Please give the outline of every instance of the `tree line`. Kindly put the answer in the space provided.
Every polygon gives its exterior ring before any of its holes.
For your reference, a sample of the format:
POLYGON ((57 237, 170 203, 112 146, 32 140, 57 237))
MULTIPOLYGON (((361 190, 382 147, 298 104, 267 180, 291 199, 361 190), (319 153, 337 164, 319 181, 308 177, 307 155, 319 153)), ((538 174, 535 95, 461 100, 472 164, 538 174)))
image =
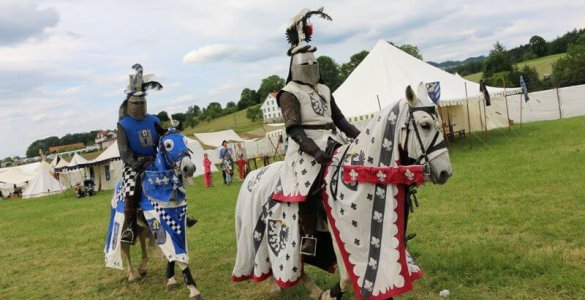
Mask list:
MULTIPOLYGON (((265 100, 269 93, 281 90, 285 85, 285 79, 277 75, 271 75, 261 80, 260 85, 258 89, 245 88, 241 91, 239 102, 229 101, 224 108, 218 101, 211 102, 205 107, 201 107, 197 105, 189 106, 186 112, 173 114, 169 117, 167 111, 161 111, 157 115, 162 122, 169 121, 171 117, 180 122, 178 128, 181 130, 187 127, 194 127, 203 122, 208 122, 216 118, 243 110, 247 110, 246 117, 254 122, 262 119, 262 113, 260 109, 261 103, 265 100)), ((340 86, 368 54, 366 50, 353 54, 347 62, 341 64, 337 63, 334 59, 328 56, 320 56, 317 58, 322 78, 333 92, 340 86)), ((410 54, 422 60, 422 56, 417 46, 406 44, 398 46, 391 42, 389 42, 410 54)))
POLYGON ((86 145, 91 145, 95 144, 95 139, 99 130, 90 131, 90 132, 67 134, 61 137, 53 136, 42 139, 36 140, 27 147, 26 153, 26 157, 31 158, 39 155, 39 149, 45 154, 49 154, 49 147, 66 145, 78 143, 83 143, 86 145))
POLYGON ((520 75, 525 81, 529 91, 534 91, 585 83, 585 29, 575 29, 549 42, 537 35, 531 37, 527 44, 508 50, 497 41, 488 56, 483 59, 461 64, 446 70, 450 72, 457 73, 463 76, 483 71, 483 78, 490 86, 511 87, 518 86, 520 75), (526 66, 519 68, 515 65, 521 62, 555 54, 567 53, 554 64, 552 74, 545 74, 545 79, 540 79, 535 68, 526 66))

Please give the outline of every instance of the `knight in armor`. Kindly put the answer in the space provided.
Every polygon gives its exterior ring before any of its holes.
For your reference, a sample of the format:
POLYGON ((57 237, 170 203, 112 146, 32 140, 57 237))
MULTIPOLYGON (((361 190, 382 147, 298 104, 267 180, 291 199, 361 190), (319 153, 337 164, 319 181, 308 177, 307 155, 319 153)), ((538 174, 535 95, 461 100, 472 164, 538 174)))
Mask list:
POLYGON ((273 195, 274 200, 289 202, 299 202, 300 219, 303 235, 301 246, 301 253, 309 255, 315 255, 317 241, 315 237, 319 199, 321 199, 320 187, 316 182, 322 167, 331 161, 331 157, 325 150, 330 139, 341 144, 346 142, 338 133, 338 129, 349 138, 356 138, 360 132, 356 127, 348 122, 341 111, 337 106, 329 88, 323 81, 320 74, 318 62, 314 55, 317 47, 307 44, 302 46, 301 41, 310 42, 313 29, 312 25, 308 22, 311 15, 317 15, 328 20, 332 19, 321 9, 314 11, 305 9, 292 19, 286 32, 288 41, 292 45, 287 54, 291 57, 289 72, 285 87, 277 95, 277 102, 281 109, 287 133, 292 140, 287 148, 282 176, 273 195))
MULTIPOLYGON (((134 229, 136 225, 136 213, 141 196, 142 173, 154 162, 159 139, 166 131, 161 125, 158 117, 147 113, 146 100, 147 90, 151 89, 160 90, 163 86, 157 81, 144 81, 143 74, 143 67, 139 64, 135 64, 132 68, 136 71, 135 75, 129 75, 129 85, 125 92, 127 97, 120 107, 119 114, 119 120, 117 124, 117 139, 120 156, 124 164, 122 179, 122 191, 125 202, 125 217, 121 241, 128 243, 134 243, 134 229)), ((186 222, 191 225, 197 220, 189 216, 186 222)))

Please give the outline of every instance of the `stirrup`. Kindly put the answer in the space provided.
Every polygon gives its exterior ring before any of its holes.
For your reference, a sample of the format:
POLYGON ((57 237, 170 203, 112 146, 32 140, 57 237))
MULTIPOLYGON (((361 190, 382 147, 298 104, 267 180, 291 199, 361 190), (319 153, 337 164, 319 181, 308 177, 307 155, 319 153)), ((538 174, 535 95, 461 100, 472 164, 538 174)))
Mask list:
POLYGON ((301 238, 301 254, 306 255, 312 256, 316 256, 317 246, 317 238, 311 235, 307 235, 302 237, 301 238), (310 240, 314 241, 314 245, 313 252, 304 252, 303 249, 304 241, 306 240, 310 240))
POLYGON ((128 228, 122 232, 120 241, 124 243, 133 244, 134 240, 134 233, 133 231, 130 227, 128 228), (130 240, 124 239, 124 233, 125 233, 128 232, 130 233, 130 240))

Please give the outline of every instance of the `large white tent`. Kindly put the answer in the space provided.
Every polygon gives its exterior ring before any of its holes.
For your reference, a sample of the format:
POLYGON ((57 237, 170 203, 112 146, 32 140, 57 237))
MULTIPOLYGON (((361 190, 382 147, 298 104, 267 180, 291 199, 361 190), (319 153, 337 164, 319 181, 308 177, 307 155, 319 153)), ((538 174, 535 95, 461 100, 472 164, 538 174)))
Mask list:
POLYGON ((229 142, 242 142, 245 140, 239 136, 234 130, 230 129, 226 130, 214 132, 204 133, 195 133, 194 136, 202 143, 208 146, 214 147, 216 148, 221 146, 223 141, 225 140, 229 142))
POLYGON ((438 81, 440 85, 440 106, 444 108, 442 114, 443 120, 452 123, 456 123, 457 129, 468 129, 471 125, 471 131, 482 130, 487 119, 487 129, 505 126, 508 124, 504 96, 521 93, 519 88, 508 89, 492 87, 486 87, 492 98, 492 106, 484 109, 482 105, 483 96, 479 89, 479 84, 468 80, 435 67, 410 55, 385 41, 380 40, 366 57, 355 69, 341 86, 334 93, 335 101, 340 108, 352 122, 363 121, 371 118, 375 112, 379 111, 385 107, 394 104, 404 97, 406 86, 411 85, 415 86, 420 82, 429 83, 438 81), (467 115, 467 107, 468 103, 470 107, 469 119, 467 115))
MULTIPOLYGON (((187 142, 187 146, 191 151, 191 161, 195 164, 196 168, 196 173, 195 171, 194 176, 199 176, 204 174, 203 159, 203 155, 205 152, 201 144, 196 140, 186 137, 187 142)), ((211 172, 217 172, 218 170, 214 163, 210 166, 211 172)), ((213 162, 212 158, 208 153, 208 155, 210 160, 213 162)))
POLYGON ((63 192, 65 189, 62 184, 51 175, 51 166, 46 162, 42 161, 38 166, 35 176, 30 181, 26 188, 23 192, 23 198, 30 198, 43 196, 50 195, 63 192))

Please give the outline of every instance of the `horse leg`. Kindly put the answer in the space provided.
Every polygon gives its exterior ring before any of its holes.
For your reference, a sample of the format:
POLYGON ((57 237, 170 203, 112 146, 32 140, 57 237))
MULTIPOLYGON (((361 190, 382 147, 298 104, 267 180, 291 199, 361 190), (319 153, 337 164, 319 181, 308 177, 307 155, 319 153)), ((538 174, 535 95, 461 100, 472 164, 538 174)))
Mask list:
POLYGON ((201 300, 203 299, 201 294, 196 287, 196 283, 187 264, 182 262, 177 262, 177 263, 182 271, 185 283, 190 292, 190 295, 189 300, 201 300))
POLYGON ((133 266, 130 253, 130 244, 126 243, 121 243, 121 247, 123 258, 126 260, 128 269, 128 280, 129 282, 133 282, 138 281, 139 277, 136 271, 133 266))
POLYGON ((138 268, 138 274, 141 276, 145 276, 147 273, 148 253, 147 251, 146 236, 147 232, 144 228, 140 228, 139 231, 139 239, 141 247, 142 255, 141 263, 140 264, 138 268))
POLYGON ((342 257, 334 236, 333 236, 331 228, 329 224, 328 227, 333 239, 333 246, 336 257, 338 267, 340 276, 340 281, 337 283, 330 289, 323 292, 320 298, 322 300, 337 300, 341 299, 344 293, 351 288, 351 280, 343 262, 343 258, 342 257))
POLYGON ((305 273, 302 279, 304 286, 309 290, 311 299, 319 299, 321 295, 323 292, 323 290, 319 288, 310 276, 306 273, 305 273))
POLYGON ((270 288, 269 292, 272 298, 273 297, 274 297, 281 293, 282 289, 282 288, 277 285, 273 277, 270 281, 270 288))
POLYGON ((167 263, 166 276, 167 279, 166 290, 169 291, 179 286, 179 284, 175 278, 174 276, 175 274, 175 261, 170 261, 167 263))

